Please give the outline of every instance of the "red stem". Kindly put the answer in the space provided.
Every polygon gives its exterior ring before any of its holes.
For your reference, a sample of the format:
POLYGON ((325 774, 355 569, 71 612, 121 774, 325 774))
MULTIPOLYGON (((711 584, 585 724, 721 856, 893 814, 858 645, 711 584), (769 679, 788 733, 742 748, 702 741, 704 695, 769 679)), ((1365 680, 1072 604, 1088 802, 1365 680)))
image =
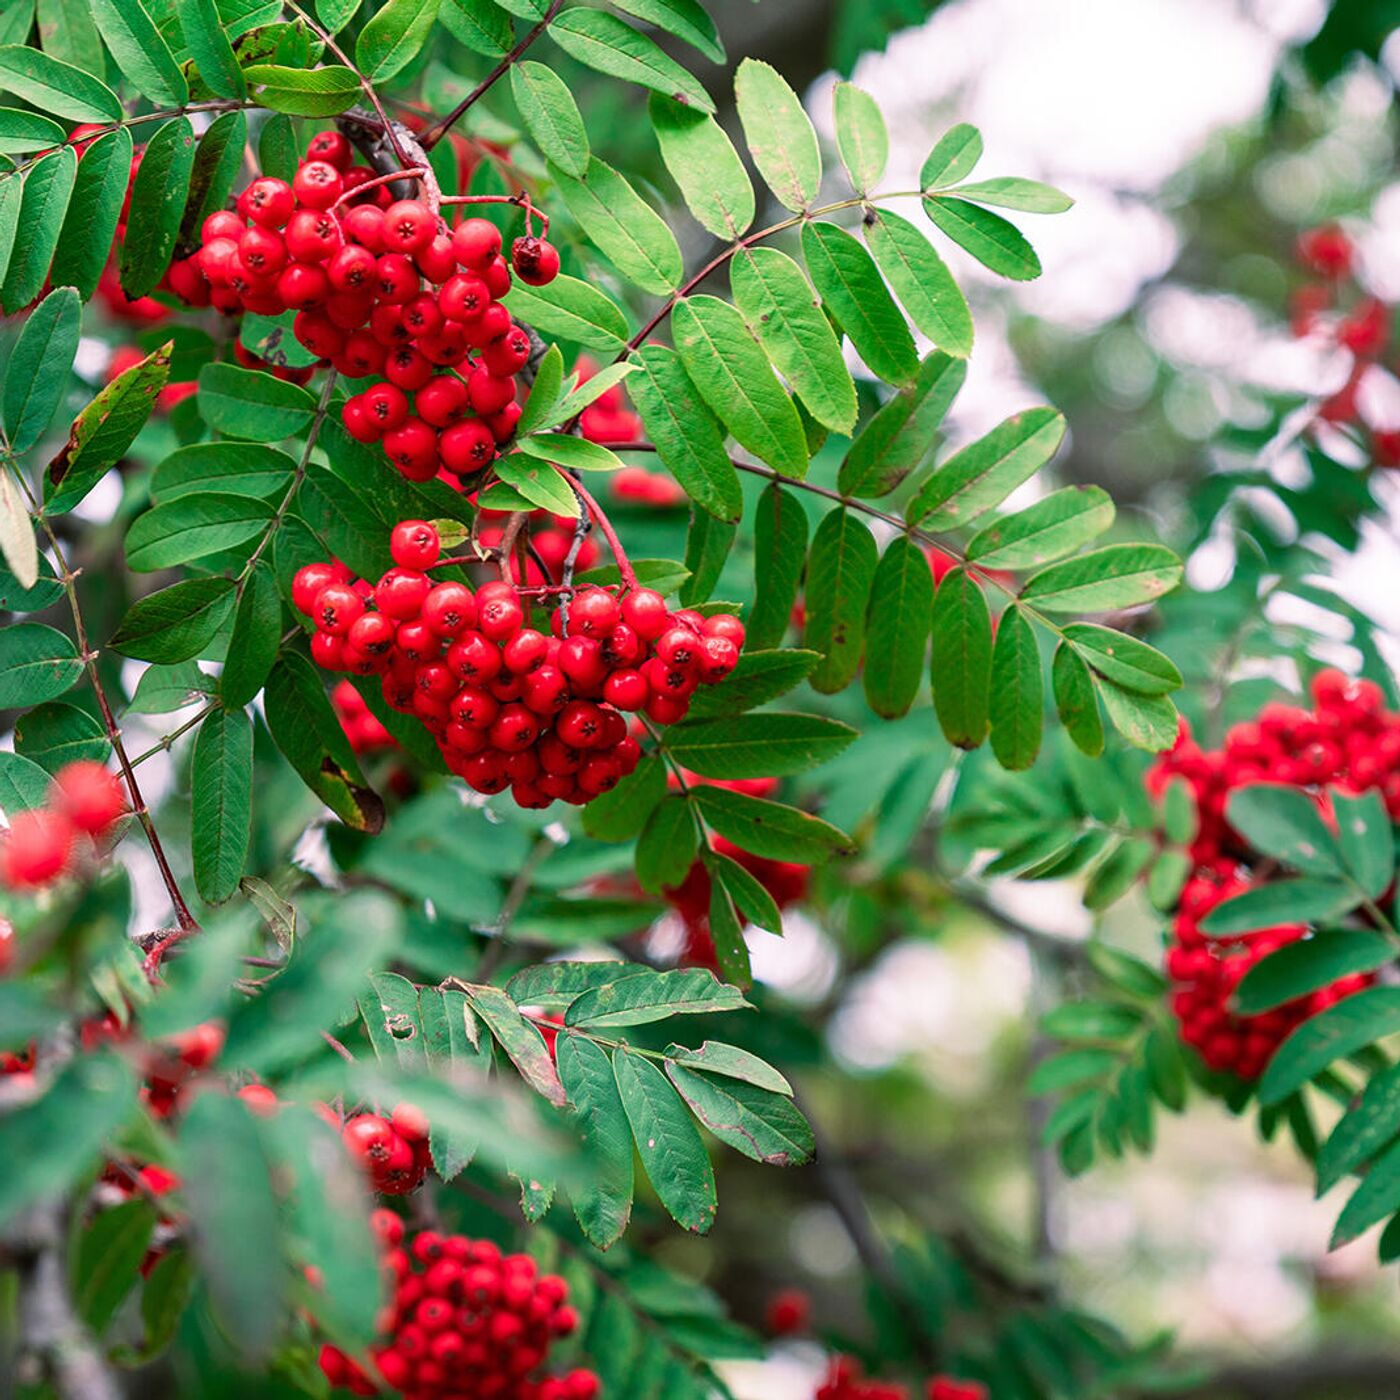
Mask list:
POLYGON ((370 189, 387 184, 408 179, 421 179, 427 172, 425 167, 414 166, 395 172, 391 172, 363 182, 342 194, 331 207, 332 213, 344 203, 370 189))
POLYGON ((615 529, 601 506, 576 476, 568 475, 564 477, 588 508, 602 531, 617 564, 621 580, 627 589, 639 588, 638 580, 615 529))

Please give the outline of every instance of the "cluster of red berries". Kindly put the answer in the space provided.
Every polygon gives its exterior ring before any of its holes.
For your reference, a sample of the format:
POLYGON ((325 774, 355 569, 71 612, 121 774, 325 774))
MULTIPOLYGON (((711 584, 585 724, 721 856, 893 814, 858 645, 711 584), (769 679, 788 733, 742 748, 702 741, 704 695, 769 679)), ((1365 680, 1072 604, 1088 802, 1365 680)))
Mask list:
POLYGON ((349 1116, 342 1130, 342 1138, 352 1156, 366 1171, 374 1190, 387 1195, 405 1195, 420 1186, 431 1163, 428 1122, 422 1111, 410 1104, 399 1104, 387 1118, 375 1113, 364 1112, 349 1116))
POLYGON ((384 1341, 370 1348, 364 1365, 328 1343, 320 1349, 320 1367, 333 1385, 348 1387, 355 1395, 375 1395, 386 1389, 417 1400, 595 1400, 601 1393, 597 1375, 578 1369, 559 1377, 541 1375, 554 1340, 575 1332, 579 1318, 568 1302, 568 1286, 561 1277, 540 1274, 533 1259, 521 1254, 505 1255, 494 1242, 424 1230, 406 1239, 403 1221, 391 1211, 377 1210, 371 1222, 383 1248, 395 1296, 380 1319, 384 1341))
POLYGON ((16 812, 0 844, 0 883, 12 890, 32 890, 48 886, 74 869, 80 858, 92 852, 92 842, 104 838, 127 809, 120 781, 97 761, 81 760, 63 766, 50 785, 47 806, 16 812))
MULTIPOLYGON (((223 1048, 226 1033, 218 1022, 205 1022, 141 1048, 140 1062, 145 1080, 141 1093, 142 1101, 151 1116, 160 1119, 169 1118, 181 1108, 187 1083, 197 1075, 211 1068, 223 1048)), ((123 1025, 114 1013, 84 1021, 80 1029, 80 1045, 85 1052, 91 1052, 105 1044, 116 1044, 126 1041, 132 1033, 130 1025, 123 1025)))
POLYGON ((602 587, 581 588, 550 620, 551 635, 527 625, 526 605, 513 585, 500 580, 473 589, 458 581, 433 582, 428 571, 440 563, 440 534, 428 521, 404 521, 391 532, 393 567, 374 586, 332 563, 305 565, 294 578, 293 603, 315 623, 312 656, 325 669, 380 676, 386 704, 419 718, 433 735, 449 768, 478 792, 495 795, 509 787, 518 805, 541 809, 557 799, 580 805, 609 790, 636 768, 641 751, 622 714, 643 711, 658 725, 682 720, 697 686, 722 681, 738 662, 745 629, 733 615, 672 612, 656 591, 635 587, 620 598, 602 587))
POLYGON ((1240 1017, 1228 1009, 1233 992, 1248 969, 1277 948, 1306 936, 1305 925, 1286 925, 1229 937, 1208 938, 1198 926, 1212 908, 1252 886, 1254 853, 1229 824, 1225 807, 1234 790, 1263 782, 1287 784, 1309 792, 1328 821, 1335 822, 1328 787, 1354 793, 1377 788, 1393 821, 1400 820, 1400 714, 1386 710, 1379 686, 1326 669, 1313 681, 1314 710, 1276 702, 1264 706, 1255 720, 1233 726, 1220 749, 1204 750, 1194 742, 1184 721, 1175 747, 1157 761, 1147 775, 1148 790, 1159 798, 1173 778, 1183 777, 1193 790, 1199 825, 1190 852, 1195 867, 1180 896, 1165 966, 1177 988, 1172 1001, 1183 1039, 1197 1049, 1209 1067, 1249 1079, 1258 1078, 1279 1044, 1296 1025, 1369 983, 1369 977, 1350 976, 1260 1016, 1240 1017))
POLYGON ((313 138, 291 183, 266 175, 252 182, 236 199, 236 210, 212 213, 202 226, 202 245, 194 260, 216 308, 272 315, 295 310, 294 335, 303 346, 349 378, 376 380, 346 401, 342 415, 347 431, 362 443, 378 443, 405 478, 423 482, 445 472, 453 478, 480 472, 513 434, 520 415, 515 377, 529 362, 532 341, 501 303, 515 277, 540 286, 556 277, 560 259, 552 246, 530 233, 516 240, 507 262, 499 229, 485 218, 466 218, 453 231, 439 214, 419 199, 392 199, 386 183, 366 166, 352 164, 352 148, 340 132, 325 132, 313 138))
MULTIPOLYGON (((909 1400, 909 1390, 903 1385, 866 1379, 858 1362, 851 1357, 839 1356, 833 1359, 827 1374, 816 1393, 815 1400, 909 1400)), ((951 1377, 941 1375, 928 1379, 924 1393, 928 1400, 989 1400, 989 1391, 982 1383, 957 1380, 951 1377)))
POLYGON ((1370 369, 1380 361, 1392 342, 1392 307, 1358 287, 1355 278, 1355 248, 1348 234, 1335 223, 1308 230, 1297 240, 1298 260, 1314 278, 1296 290, 1291 298, 1291 327, 1296 337, 1317 337, 1351 354, 1353 362, 1345 384, 1318 409, 1318 417, 1332 423, 1357 422, 1369 432, 1373 461, 1381 467, 1400 467, 1400 428, 1363 423, 1358 392, 1370 369))

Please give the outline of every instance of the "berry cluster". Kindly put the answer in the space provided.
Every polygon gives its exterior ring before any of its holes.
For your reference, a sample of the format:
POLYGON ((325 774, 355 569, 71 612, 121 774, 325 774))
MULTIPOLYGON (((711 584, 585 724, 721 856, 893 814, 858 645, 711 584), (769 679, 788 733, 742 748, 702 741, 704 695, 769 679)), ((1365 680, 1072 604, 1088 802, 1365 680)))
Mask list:
POLYGON ((428 571, 440 563, 440 536, 428 521, 404 521, 390 537, 395 566, 372 586, 333 563, 305 565, 293 580, 293 603, 316 624, 312 655, 324 669, 380 676, 386 704, 420 719, 436 739, 448 767, 478 792, 495 795, 509 787, 518 805, 541 809, 557 799, 580 805, 609 790, 637 766, 641 747, 628 733, 624 712, 643 711, 657 725, 682 720, 697 686, 722 681, 737 664, 745 630, 733 615, 672 612, 658 592, 636 587, 620 598, 602 587, 581 588, 549 621, 553 636, 529 626, 525 605, 514 586, 501 580, 473 589, 455 580, 434 584, 428 571))
POLYGON ((342 1137, 353 1158, 366 1169, 374 1190, 386 1195, 403 1195, 415 1190, 422 1182, 431 1163, 429 1144, 429 1124, 422 1111, 409 1104, 399 1104, 389 1117, 367 1112, 351 1115, 343 1126, 342 1137))
POLYGON ((15 812, 0 844, 0 883, 11 890, 30 890, 46 887, 74 869, 81 857, 92 854, 92 842, 104 838, 127 809, 120 781, 96 761, 82 760, 63 766, 49 787, 47 806, 15 812))
MULTIPOLYGON (((141 1093, 143 1104, 152 1117, 168 1119, 180 1109, 188 1082, 214 1064, 223 1048, 226 1031, 216 1022, 205 1022, 141 1048, 139 1058, 145 1081, 141 1093)), ((131 1034, 131 1028, 110 1013, 84 1021, 80 1029, 80 1043, 83 1051, 90 1052, 105 1044, 123 1043, 131 1034)))
MULTIPOLYGON (((826 1376, 816 1393, 815 1400, 909 1400, 908 1388, 900 1384, 881 1382, 865 1378, 858 1362, 847 1355, 833 1358, 826 1376)), ((943 1375, 930 1378, 926 1383, 924 1394, 928 1400, 989 1400, 989 1392, 982 1383, 962 1381, 943 1375)))
POLYGON ((556 277, 560 262, 554 247, 530 233, 516 240, 507 263, 499 230, 489 220, 468 217, 452 230, 436 210, 418 199, 392 199, 387 182, 365 166, 352 164, 352 148, 339 132, 324 132, 313 138, 291 183, 267 175, 253 181, 237 198, 235 211, 219 211, 206 218, 195 262, 218 309, 274 315, 295 310, 294 333, 301 345, 351 379, 374 379, 342 408, 346 430, 361 443, 380 443, 389 459, 409 480, 426 481, 444 471, 454 478, 482 471, 512 435, 521 410, 516 401, 516 376, 530 360, 531 340, 501 303, 515 277, 540 286, 556 277))
POLYGON ((383 1247, 395 1295, 380 1324, 386 1340, 370 1348, 365 1366, 328 1343, 321 1348, 319 1365, 331 1383, 368 1397, 386 1389, 420 1400, 487 1400, 594 1400, 601 1393, 598 1377, 588 1370, 575 1370, 562 1377, 540 1376, 554 1340, 576 1331, 578 1316, 568 1304, 568 1286, 558 1275, 539 1275, 535 1261, 523 1254, 505 1255, 493 1242, 424 1230, 406 1240, 403 1220, 388 1210, 378 1210, 371 1221, 383 1247))
POLYGON ((1174 777, 1184 778, 1194 794, 1199 826, 1190 850, 1194 868, 1180 898, 1165 966, 1177 987, 1172 1001, 1184 1041, 1196 1048, 1210 1068, 1257 1079, 1281 1042, 1299 1023, 1367 984, 1370 978, 1351 976, 1260 1016, 1240 1017, 1228 1009, 1233 992, 1248 969, 1275 949, 1306 936, 1306 925, 1284 925, 1229 938, 1207 939, 1198 926, 1212 908, 1254 883, 1254 853, 1228 823, 1225 807, 1232 791, 1265 781, 1296 786, 1310 793, 1329 822, 1333 819, 1328 787, 1353 793, 1378 788, 1392 820, 1400 820, 1400 714, 1386 710, 1379 686, 1327 669, 1313 683, 1314 710, 1278 703, 1265 705, 1255 720, 1233 726, 1219 750, 1204 750, 1192 740, 1185 722, 1175 747, 1160 758, 1147 775, 1148 791, 1159 797, 1174 777))
POLYGON ((1349 235, 1335 223, 1308 230, 1297 240, 1298 260, 1314 278, 1297 289, 1291 298, 1291 328, 1299 338, 1317 338, 1350 354, 1353 362, 1345 384, 1319 408, 1318 417, 1332 423, 1358 422, 1369 432, 1373 461, 1380 467, 1400 467, 1400 428, 1364 423, 1359 398, 1362 383, 1373 366, 1380 361, 1392 342, 1392 309, 1377 297, 1367 293, 1356 283, 1355 249, 1349 235))

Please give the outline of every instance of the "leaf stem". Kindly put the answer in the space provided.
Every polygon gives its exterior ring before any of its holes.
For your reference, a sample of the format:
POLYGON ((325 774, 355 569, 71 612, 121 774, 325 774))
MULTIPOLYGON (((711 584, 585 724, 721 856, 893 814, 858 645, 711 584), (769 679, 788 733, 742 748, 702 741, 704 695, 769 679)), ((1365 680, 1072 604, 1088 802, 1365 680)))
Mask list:
POLYGON ((562 7, 564 0, 552 0, 549 8, 537 23, 531 28, 472 91, 450 112, 426 131, 419 140, 423 150, 431 150, 467 111, 499 81, 533 44, 549 25, 562 7))
MULTIPOLYGON (((30 505, 35 518, 44 532, 56 561, 73 620, 77 645, 98 704, 105 730, 121 769, 130 797, 132 808, 145 833, 177 919, 181 936, 195 932, 199 928, 180 890, 142 793, 132 764, 127 754, 120 729, 97 668, 98 651, 91 646, 76 589, 76 575, 70 567, 58 537, 24 475, 13 462, 11 454, 11 464, 30 505)), ((7 456, 12 452, 6 438, 3 442, 7 456)))

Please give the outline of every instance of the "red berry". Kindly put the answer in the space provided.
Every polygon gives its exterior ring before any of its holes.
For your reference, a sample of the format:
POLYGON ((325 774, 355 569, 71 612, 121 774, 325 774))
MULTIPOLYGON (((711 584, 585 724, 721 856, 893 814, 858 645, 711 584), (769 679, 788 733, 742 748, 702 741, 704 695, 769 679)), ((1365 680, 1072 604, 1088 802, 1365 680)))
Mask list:
POLYGON ((395 563, 405 569, 423 571, 432 567, 440 556, 441 547, 439 534, 435 526, 428 522, 419 520, 405 520, 396 525, 391 533, 390 550, 395 563))
POLYGON ((294 213, 296 205, 293 188, 281 179, 265 176, 253 181, 245 192, 245 201, 249 217, 256 223, 268 229, 282 228, 294 213))
POLYGON ((451 277, 443 284, 438 299, 441 312, 449 320, 460 322, 471 322, 480 316, 491 303, 491 295, 485 283, 479 277, 468 274, 458 274, 451 277))
POLYGON ((320 210, 329 209, 340 197, 344 189, 344 182, 340 171, 327 161, 313 160, 300 165, 293 179, 292 188, 297 200, 306 207, 320 210))
POLYGON ((526 285, 541 286, 551 283, 560 271, 560 258, 556 249, 546 241, 530 236, 516 239, 512 247, 512 266, 515 273, 526 285))
POLYGON ((350 627, 364 612, 364 603, 358 594, 351 588, 343 584, 333 583, 320 591, 315 600, 312 614, 319 630, 341 638, 347 633, 350 627))
POLYGON ((496 439, 480 419, 470 419, 447 426, 439 441, 439 450, 444 467, 454 474, 463 475, 480 471, 496 457, 496 439))
POLYGON ((510 377, 524 368, 530 359, 531 345, 529 337, 521 327, 513 326, 506 334, 492 341, 484 349, 480 360, 492 375, 502 378, 510 377))
POLYGON ((421 618, 425 625, 438 636, 456 638, 477 623, 477 604, 471 590, 462 583, 449 581, 436 585, 427 595, 421 608, 421 618))
POLYGON ((50 799, 54 808, 62 812, 76 828, 93 836, 102 835, 123 813, 127 806, 120 780, 100 763, 92 760, 81 760, 65 765, 59 772, 50 788, 50 799))
POLYGON ((413 253, 431 242, 436 231, 436 221, 426 206, 415 200, 400 200, 390 205, 384 212, 383 239, 387 249, 404 253, 413 253))
POLYGON ((415 409, 418 415, 437 428, 446 428, 462 416, 468 408, 468 396, 465 384, 452 374, 434 376, 415 394, 415 409))
POLYGON ((375 604, 380 611, 395 620, 404 621, 417 618, 432 587, 431 581, 426 573, 401 567, 390 570, 381 578, 374 591, 375 604))
POLYGON ((309 617, 313 613, 316 597, 324 589, 339 578, 333 566, 327 563, 311 563, 299 569, 293 579, 292 594, 294 606, 309 617))
POLYGON ((453 233, 453 248, 458 262, 463 266, 475 271, 485 268, 500 254, 503 242, 501 233, 494 224, 484 218, 474 217, 463 221, 453 233))
POLYGON ((403 425, 409 415, 409 400, 402 390, 391 384, 377 384, 361 395, 367 414, 384 433, 403 425))
POLYGON ((76 829, 63 813, 42 809, 15 812, 0 847, 0 880, 12 890, 43 886, 53 881, 65 871, 70 861, 76 836, 76 829))
POLYGON ((650 589, 641 588, 632 590, 622 599, 621 606, 622 619, 644 643, 654 641, 669 627, 670 614, 662 595, 650 589))

